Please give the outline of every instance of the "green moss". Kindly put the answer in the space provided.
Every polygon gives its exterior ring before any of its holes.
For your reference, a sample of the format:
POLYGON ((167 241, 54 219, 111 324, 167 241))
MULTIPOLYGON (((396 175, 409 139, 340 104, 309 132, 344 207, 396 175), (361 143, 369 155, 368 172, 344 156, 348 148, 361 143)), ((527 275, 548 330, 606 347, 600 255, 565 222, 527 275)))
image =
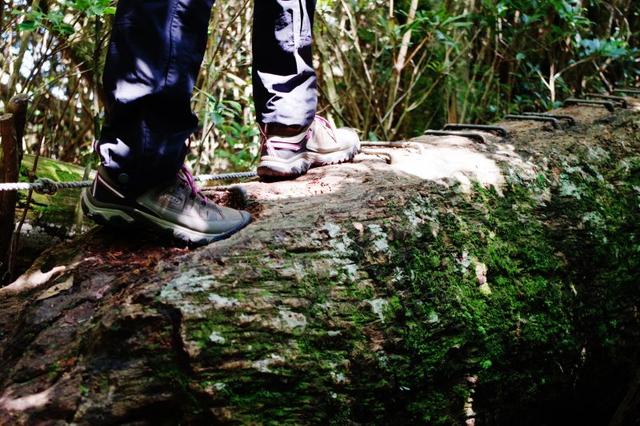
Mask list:
MULTIPOLYGON (((438 215, 438 234, 434 237, 429 228, 409 236, 394 239, 393 258, 388 265, 370 265, 369 275, 378 279, 378 288, 388 287, 392 277, 397 276, 397 265, 403 265, 401 277, 388 292, 396 297, 389 308, 395 321, 385 330, 400 343, 386 348, 394 353, 387 367, 411 394, 400 408, 410 420, 432 424, 460 423, 465 396, 460 387, 465 376, 472 374, 479 376, 479 406, 500 407, 513 419, 545 400, 572 401, 571 386, 585 367, 577 365, 585 347, 595 345, 599 367, 619 378, 619 372, 629 364, 629 357, 638 347, 638 320, 631 313, 640 299, 637 285, 640 273, 640 245, 638 224, 640 191, 640 163, 634 156, 612 170, 599 169, 592 165, 566 165, 549 204, 539 205, 540 193, 553 178, 540 176, 528 187, 509 186, 501 197, 494 191, 476 187, 472 196, 438 215), (475 267, 478 262, 487 266, 486 280, 490 293, 481 291, 475 267)), ((603 404, 593 396, 589 399, 609 414, 616 406, 603 404)))
POLYGON ((58 361, 56 361, 48 366, 48 377, 50 381, 55 381, 60 375, 62 371, 62 367, 58 361))
MULTIPOLYGON (((501 192, 476 186, 470 195, 440 188, 390 206, 387 223, 379 224, 389 243, 389 253, 376 253, 371 231, 349 233, 348 260, 370 278, 352 281, 344 274, 316 275, 309 266, 326 254, 290 253, 275 249, 278 268, 265 264, 260 252, 245 256, 257 281, 268 282, 257 297, 305 298, 310 304, 293 310, 304 314, 308 322, 303 332, 266 332, 263 325, 238 327, 235 313, 214 310, 206 319, 189 325, 188 334, 200 347, 199 361, 210 367, 231 359, 245 362, 242 368, 205 370, 199 378, 200 386, 219 389, 212 403, 233 408, 233 417, 240 423, 281 424, 459 424, 464 422, 463 405, 472 395, 479 422, 486 424, 525 424, 576 423, 580 413, 589 413, 580 422, 605 424, 626 386, 634 355, 640 350, 640 326, 638 322, 640 258, 640 158, 625 152, 592 158, 588 151, 576 149, 571 164, 551 159, 548 172, 538 174, 533 181, 508 184, 501 192), (384 322, 370 308, 371 299, 385 299, 384 322), (301 277, 282 279, 281 270, 297 266, 306 272, 301 277), (260 370, 251 364, 274 355, 283 360, 260 370), (226 344, 214 344, 209 340, 213 331, 226 338, 226 344), (470 376, 478 377, 475 389, 465 379, 470 376), (410 220, 417 215, 425 219, 420 226, 410 220), (402 211, 411 205, 413 217, 402 211)), ((220 295, 250 303, 254 290, 253 278, 220 295), (242 285, 250 286, 251 294, 244 291, 242 285)), ((256 310, 267 319, 279 310, 275 300, 272 308, 256 310)), ((204 295, 195 301, 206 305, 204 295)))
MULTIPOLYGON (((77 165, 43 157, 38 158, 38 167, 35 175, 39 178, 48 178, 57 181, 70 181, 81 180, 84 173, 84 168, 77 165)), ((33 155, 25 154, 21 166, 21 173, 22 179, 25 179, 28 174, 33 168, 35 158, 33 155)))

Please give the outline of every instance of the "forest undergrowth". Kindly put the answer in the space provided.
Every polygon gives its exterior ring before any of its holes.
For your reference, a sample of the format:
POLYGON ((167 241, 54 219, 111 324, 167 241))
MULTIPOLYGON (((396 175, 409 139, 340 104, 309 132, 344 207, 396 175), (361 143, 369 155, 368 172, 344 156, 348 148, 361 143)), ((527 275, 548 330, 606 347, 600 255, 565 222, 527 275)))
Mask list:
MULTIPOLYGON (((446 122, 491 122, 510 112, 551 109, 571 94, 610 90, 617 85, 631 85, 639 82, 638 39, 640 35, 640 4, 632 0, 503 0, 499 1, 459 0, 441 2, 430 0, 319 0, 315 25, 315 63, 319 79, 320 111, 338 123, 357 128, 365 140, 397 140, 419 135, 427 128, 438 128, 446 122)), ((104 118, 102 83, 103 62, 115 8, 114 0, 8 0, 0 7, 0 110, 13 95, 26 92, 31 98, 25 152, 83 165, 97 162, 91 148, 104 118)), ((256 161, 258 136, 251 97, 251 38, 252 2, 248 0, 219 1, 212 10, 209 43, 193 97, 193 107, 202 124, 194 139, 188 161, 196 173, 249 169, 256 161)))

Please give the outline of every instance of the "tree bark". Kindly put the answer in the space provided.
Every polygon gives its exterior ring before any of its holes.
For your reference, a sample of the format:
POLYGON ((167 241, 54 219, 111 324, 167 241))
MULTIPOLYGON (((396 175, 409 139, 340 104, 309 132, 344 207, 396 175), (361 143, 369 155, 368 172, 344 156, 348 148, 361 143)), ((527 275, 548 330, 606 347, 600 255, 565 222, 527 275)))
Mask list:
POLYGON ((609 426, 620 426, 637 424, 640 419, 640 368, 636 368, 632 375, 632 379, 628 386, 628 390, 609 423, 609 426))
POLYGON ((4 28, 4 14, 5 4, 4 0, 0 3, 0 28, 4 28))
MULTIPOLYGON (((17 193, 14 191, 4 191, 0 193, 0 283, 4 283, 5 279, 5 275, 10 275, 9 255, 14 226, 16 202, 17 202, 17 193)), ((14 118, 12 114, 5 114, 0 117, 0 140, 2 152, 0 175, 1 182, 17 182, 19 177, 19 167, 18 152, 14 122, 14 118)))
POLYGON ((23 153, 23 140, 25 129, 28 104, 29 104, 29 95, 20 94, 22 95, 17 95, 10 99, 7 106, 7 112, 13 115, 13 118, 16 136, 16 145, 18 152, 18 164, 21 164, 23 153))
MULTIPOLYGON (((233 188, 210 189, 211 197, 251 210, 255 222, 232 238, 198 249, 179 248, 159 241, 147 233, 98 229, 46 251, 27 272, 0 292, 0 423, 149 424, 279 423, 306 424, 378 424, 464 422, 463 406, 471 400, 478 419, 488 418, 483 387, 515 378, 522 372, 506 368, 528 368, 534 361, 520 357, 527 344, 499 359, 487 359, 494 345, 530 338, 535 322, 571 306, 572 290, 563 280, 570 272, 546 265, 574 256, 549 249, 549 257, 529 255, 526 261, 504 265, 509 254, 494 255, 498 249, 517 257, 528 239, 510 241, 495 224, 476 228, 514 194, 531 194, 528 202, 500 209, 512 222, 515 235, 547 220, 548 208, 558 202, 582 202, 585 196, 565 177, 580 164, 605 176, 623 160, 640 155, 640 144, 633 129, 637 111, 610 113, 603 109, 574 107, 556 112, 574 115, 579 126, 558 130, 533 122, 504 122, 511 136, 506 140, 486 133, 487 144, 460 137, 420 137, 401 148, 378 148, 387 155, 359 155, 354 163, 315 169, 297 180, 273 183, 250 182, 233 188), (487 318, 463 340, 465 316, 456 316, 462 309, 442 310, 447 302, 459 307, 468 296, 474 299, 469 312, 484 315, 495 304, 498 318, 494 331, 487 318), (529 297, 550 275, 557 278, 549 288, 564 295, 545 304, 537 293, 529 297), (504 305, 509 281, 499 279, 502 269, 513 275, 514 305, 504 305), (478 377, 473 400, 462 391, 471 377, 478 377), (449 298, 429 291, 445 279, 443 291, 460 291, 449 298), (497 332, 515 309, 523 309, 510 328, 497 332), (478 228, 480 242, 459 237, 478 228), (503 243, 474 259, 498 237, 503 243), (433 395, 446 387, 451 402, 433 395), (415 330, 433 331, 421 339, 415 330), (430 411, 441 405, 455 411, 430 411)), ((564 346, 552 355, 540 353, 540 363, 557 377, 558 364, 567 371, 578 356, 564 346)), ((572 209, 562 207, 560 221, 548 225, 548 233, 563 232, 568 242, 586 224, 567 220, 572 209)), ((530 392, 530 385, 503 390, 506 400, 530 392)), ((543 343, 552 349, 566 341, 551 334, 543 343)), ((542 339, 551 331, 542 327, 535 332, 542 339)), ((548 241, 563 243, 556 235, 548 241)), ((558 327, 560 334, 571 327, 558 327)))

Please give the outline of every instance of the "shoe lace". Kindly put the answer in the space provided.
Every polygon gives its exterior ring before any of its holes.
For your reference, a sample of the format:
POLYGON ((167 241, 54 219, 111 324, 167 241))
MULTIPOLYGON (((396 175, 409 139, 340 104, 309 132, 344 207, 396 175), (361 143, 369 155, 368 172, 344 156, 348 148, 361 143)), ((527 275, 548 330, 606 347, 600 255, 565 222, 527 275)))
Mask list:
MULTIPOLYGON (((335 134, 334 129, 330 122, 325 118, 319 115, 315 115, 315 120, 317 121, 328 131, 332 138, 334 142, 338 142, 335 134)), ((312 131, 311 127, 309 131, 312 131)))
POLYGON ((180 170, 178 174, 179 179, 187 185, 191 192, 191 196, 196 199, 200 201, 202 205, 206 205, 207 198, 196 184, 195 179, 187 167, 183 165, 180 170))

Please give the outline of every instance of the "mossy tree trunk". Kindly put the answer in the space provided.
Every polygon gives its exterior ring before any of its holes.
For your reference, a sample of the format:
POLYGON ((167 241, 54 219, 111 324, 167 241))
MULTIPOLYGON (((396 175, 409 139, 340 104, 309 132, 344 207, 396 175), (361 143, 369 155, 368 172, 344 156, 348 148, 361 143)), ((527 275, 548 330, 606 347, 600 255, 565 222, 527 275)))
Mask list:
MULTIPOLYGON (((458 424, 477 420, 483 424, 607 424, 631 388, 638 353, 640 155, 640 116, 634 111, 609 112, 590 108, 570 108, 561 112, 576 116, 578 126, 554 131, 536 123, 507 123, 512 137, 507 140, 488 135, 487 145, 456 137, 419 139, 415 145, 387 151, 391 157, 359 155, 357 163, 318 169, 295 181, 269 184, 254 182, 232 191, 216 190, 212 194, 246 206, 254 213, 255 222, 232 239, 195 250, 162 245, 146 234, 96 229, 71 242, 51 248, 16 282, 0 291, 0 423, 29 423, 41 421, 84 424, 144 423, 155 424, 237 423, 346 424, 458 424)), ((631 407, 624 416, 637 414, 631 407)))

